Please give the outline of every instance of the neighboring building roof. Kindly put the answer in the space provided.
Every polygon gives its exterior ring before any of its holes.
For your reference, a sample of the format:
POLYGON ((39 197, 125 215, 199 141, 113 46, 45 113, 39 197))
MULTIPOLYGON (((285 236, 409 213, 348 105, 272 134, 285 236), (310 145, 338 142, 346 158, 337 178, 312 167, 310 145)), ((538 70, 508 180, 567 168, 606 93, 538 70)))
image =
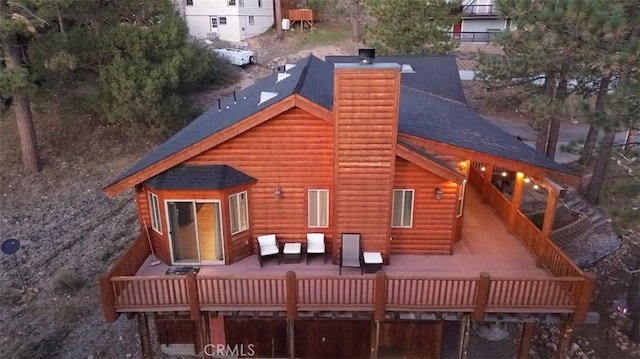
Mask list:
MULTIPOLYGON (((376 57, 375 62, 396 63, 403 65, 408 65, 413 69, 413 73, 403 71, 401 78, 401 84, 408 87, 427 92, 465 104, 467 103, 459 75, 457 64, 454 56, 444 55, 442 56, 382 56, 376 57)), ((360 61, 357 56, 326 56, 326 61, 332 63, 356 63, 360 61)))
MULTIPOLYGON (((379 58, 383 61, 399 61, 412 66, 416 73, 402 75, 398 132, 403 133, 521 162, 551 170, 574 174, 570 169, 551 160, 497 127, 467 107, 454 58, 449 56, 426 57, 399 56, 379 58)), ((137 173, 243 120, 292 95, 297 94, 328 110, 333 111, 333 64, 309 55, 294 65, 287 65, 286 73, 276 73, 237 93, 235 105, 232 96, 221 100, 220 109, 217 102, 200 116, 110 183, 108 187, 137 173)), ((356 57, 328 57, 330 61, 345 62, 356 57)))
POLYGON ((165 190, 182 189, 215 190, 219 190, 256 182, 256 179, 228 165, 179 165, 168 170, 144 182, 152 188, 165 190))

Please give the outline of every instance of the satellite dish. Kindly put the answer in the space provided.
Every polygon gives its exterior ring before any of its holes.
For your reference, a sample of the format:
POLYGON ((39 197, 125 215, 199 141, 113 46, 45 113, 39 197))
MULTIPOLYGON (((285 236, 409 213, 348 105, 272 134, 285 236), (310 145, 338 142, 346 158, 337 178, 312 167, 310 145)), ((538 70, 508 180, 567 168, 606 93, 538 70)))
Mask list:
POLYGON ((20 242, 16 239, 12 238, 4 241, 3 242, 0 247, 0 250, 5 254, 11 255, 16 253, 20 248, 20 242))
POLYGON ((17 253, 20 248, 20 243, 16 238, 11 238, 1 242, 0 249, 3 253, 8 255, 12 255, 16 269, 20 278, 23 289, 25 286, 25 281, 23 276, 19 267, 19 263, 18 262, 15 254, 17 253))

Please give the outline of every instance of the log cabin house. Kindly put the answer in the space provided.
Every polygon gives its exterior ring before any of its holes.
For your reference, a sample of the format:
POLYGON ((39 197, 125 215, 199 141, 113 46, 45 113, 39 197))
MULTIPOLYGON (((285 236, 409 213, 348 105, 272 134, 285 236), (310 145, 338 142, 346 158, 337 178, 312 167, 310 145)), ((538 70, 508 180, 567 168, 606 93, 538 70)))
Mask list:
POLYGON ((596 279, 581 270, 548 238, 564 184, 576 184, 576 175, 485 120, 467 106, 454 57, 390 57, 362 63, 355 57, 329 57, 323 61, 311 55, 220 101, 105 187, 106 195, 115 196, 133 187, 141 229, 140 235, 99 281, 105 321, 114 322, 122 312, 138 319, 143 352, 147 356, 152 345, 159 345, 166 351, 178 348, 210 358, 215 348, 240 351, 237 356, 321 358, 375 358, 389 347, 400 347, 407 357, 442 357, 445 331, 453 326, 457 336, 453 345, 457 357, 467 357, 470 322, 521 322, 522 334, 517 357, 526 358, 536 322, 563 323, 558 355, 564 358, 574 325, 585 322, 596 279), (313 258, 309 263, 258 262, 256 236, 275 233, 279 243, 305 243, 307 233, 324 233, 328 262, 313 258), (360 233, 362 250, 381 254, 385 265, 374 274, 362 274, 356 269, 344 268, 339 276, 341 234, 360 233), (541 230, 519 210, 522 193, 533 181, 545 191, 547 209, 541 230), (509 196, 495 186, 494 178, 511 177, 514 188, 509 196))

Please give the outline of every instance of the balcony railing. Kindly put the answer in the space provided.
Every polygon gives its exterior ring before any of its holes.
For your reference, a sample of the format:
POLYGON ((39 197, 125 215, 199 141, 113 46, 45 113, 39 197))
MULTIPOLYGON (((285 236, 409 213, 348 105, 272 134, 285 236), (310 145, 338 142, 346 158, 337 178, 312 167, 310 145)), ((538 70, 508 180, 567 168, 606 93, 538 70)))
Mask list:
POLYGON ((462 13, 463 17, 467 17, 476 16, 480 17, 485 16, 499 16, 500 14, 497 7, 493 4, 488 5, 467 5, 462 7, 462 13))
POLYGON ((497 33, 498 32, 449 32, 448 34, 455 40, 462 42, 487 43, 489 43, 493 41, 497 33))

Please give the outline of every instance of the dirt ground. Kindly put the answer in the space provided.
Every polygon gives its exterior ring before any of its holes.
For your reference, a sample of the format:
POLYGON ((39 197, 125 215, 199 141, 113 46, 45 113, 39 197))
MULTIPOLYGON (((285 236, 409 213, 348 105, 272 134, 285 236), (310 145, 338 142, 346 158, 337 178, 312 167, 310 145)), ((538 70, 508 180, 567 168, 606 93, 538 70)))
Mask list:
MULTIPOLYGON (((103 321, 98 295, 97 276, 115 261, 139 230, 131 191, 110 199, 102 193, 102 188, 113 178, 163 140, 160 135, 133 133, 119 127, 98 127, 92 118, 77 118, 61 121, 55 104, 40 105, 35 115, 44 170, 36 175, 22 175, 15 123, 8 111, 0 112, 0 239, 17 238, 23 246, 14 258, 0 254, 0 358, 139 358, 140 353, 136 322, 121 316, 116 323, 108 324, 103 321), (21 274, 24 278, 25 290, 21 290, 21 274)), ((624 233, 625 243, 622 249, 592 268, 600 277, 593 309, 601 314, 601 324, 579 327, 574 338, 579 348, 572 351, 574 358, 635 358, 639 351, 624 338, 630 324, 628 318, 613 316, 613 301, 625 294, 629 275, 623 270, 631 250, 638 242, 639 225, 637 223, 624 233)), ((259 64, 243 69, 243 80, 234 87, 199 95, 197 100, 205 104, 236 89, 244 88, 257 79, 273 71, 274 66, 297 59, 311 53, 321 58, 329 54, 354 54, 358 46, 350 41, 299 49, 288 35, 282 43, 275 41, 272 33, 248 41, 248 46, 257 51, 259 64)), ((548 345, 558 329, 544 327, 537 331, 536 345, 530 357, 545 358, 553 354, 553 347, 548 345)), ((474 358, 495 357, 496 351, 474 352, 474 358)), ((491 345, 487 348, 513 347, 513 338, 509 338, 510 345, 491 345)), ((479 95, 470 93, 472 100, 479 95)))

